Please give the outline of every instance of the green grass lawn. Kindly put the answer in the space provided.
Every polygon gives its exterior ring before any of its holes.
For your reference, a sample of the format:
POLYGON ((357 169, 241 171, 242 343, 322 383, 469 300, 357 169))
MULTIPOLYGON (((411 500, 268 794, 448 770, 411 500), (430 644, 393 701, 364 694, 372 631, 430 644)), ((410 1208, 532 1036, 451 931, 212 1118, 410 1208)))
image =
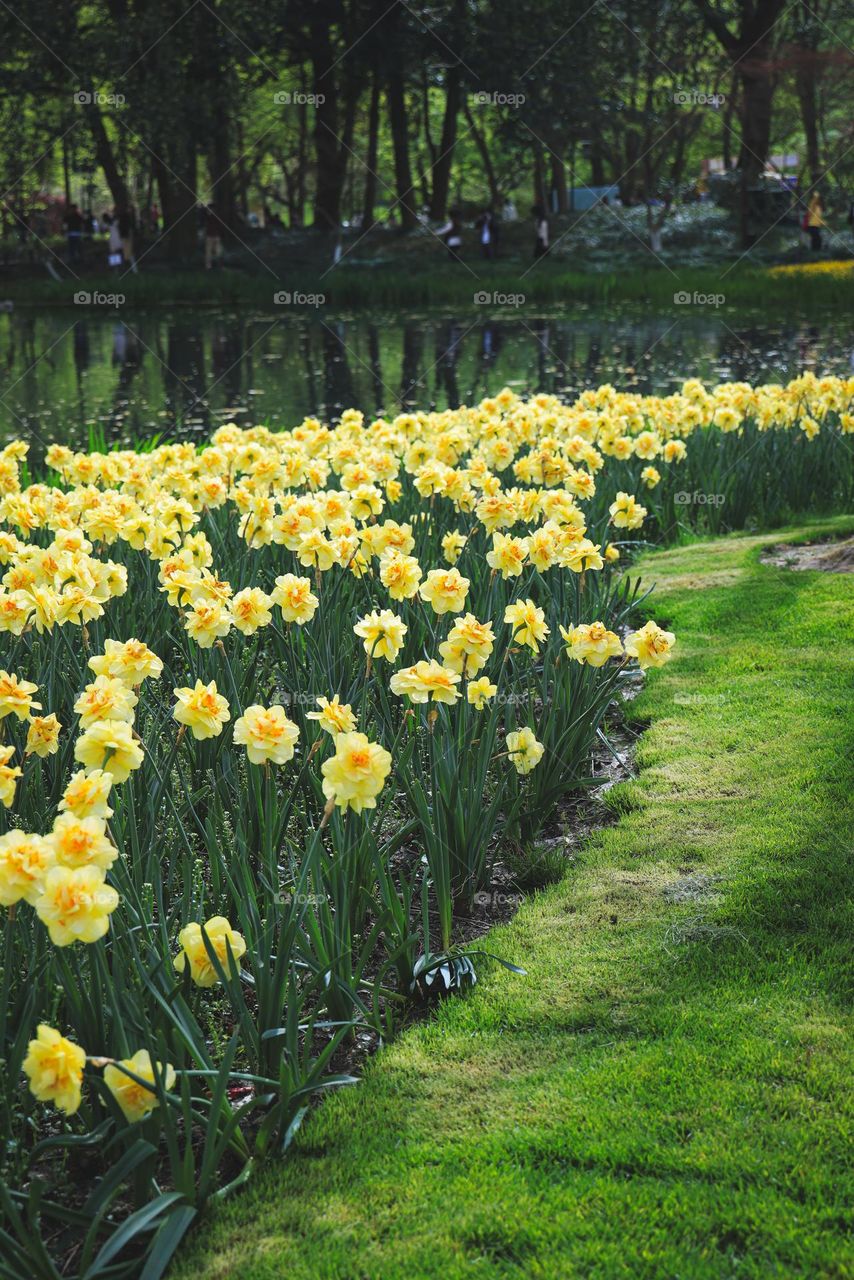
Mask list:
MULTIPOLYGON (((203 1220, 170 1274, 175 1280, 478 1277, 757 1277, 848 1277, 854 1274, 854 1250, 847 1235, 854 1184, 850 1159, 852 1052, 850 1001, 852 914, 848 892, 852 850, 854 578, 783 570, 759 564, 761 549, 793 532, 696 544, 651 555, 641 569, 657 586, 653 616, 678 632, 678 660, 649 680, 634 713, 651 724, 638 745, 638 777, 610 793, 621 820, 597 834, 561 883, 527 901, 513 922, 489 935, 489 948, 528 968, 525 979, 493 967, 470 998, 450 1000, 433 1019, 408 1030, 369 1065, 362 1084, 323 1103, 304 1124, 289 1158, 203 1220), (678 887, 712 877, 696 900, 678 902, 678 887)), ((850 532, 851 519, 812 526, 850 532)))

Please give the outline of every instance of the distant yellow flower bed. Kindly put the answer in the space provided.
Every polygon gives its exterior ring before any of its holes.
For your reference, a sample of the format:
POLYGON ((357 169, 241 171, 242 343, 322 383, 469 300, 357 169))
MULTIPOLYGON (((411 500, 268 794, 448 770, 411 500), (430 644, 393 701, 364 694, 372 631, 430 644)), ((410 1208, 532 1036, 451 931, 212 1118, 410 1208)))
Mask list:
POLYGON ((789 276, 828 277, 844 281, 854 281, 854 259, 851 260, 827 261, 800 263, 774 267, 769 270, 769 274, 776 276, 789 276))

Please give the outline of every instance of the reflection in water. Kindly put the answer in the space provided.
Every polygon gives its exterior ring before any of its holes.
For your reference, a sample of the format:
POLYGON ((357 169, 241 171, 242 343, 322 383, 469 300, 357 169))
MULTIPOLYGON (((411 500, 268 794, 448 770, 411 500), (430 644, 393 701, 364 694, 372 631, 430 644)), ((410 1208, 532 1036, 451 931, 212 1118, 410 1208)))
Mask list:
POLYGON ((402 327, 402 366, 401 389, 399 399, 402 408, 421 407, 421 392, 420 369, 422 346, 422 330, 420 326, 407 322, 402 327))
POLYGON ((194 426, 208 427, 210 422, 206 394, 206 373, 202 330, 200 322, 182 318, 168 325, 166 354, 161 357, 166 405, 171 417, 178 421, 190 421, 194 426))
POLYGON ((345 409, 355 405, 353 381, 348 359, 349 349, 347 338, 347 324, 342 321, 322 324, 322 336, 324 371, 324 402, 328 412, 334 416, 338 415, 345 409))
POLYGON ((249 311, 120 314, 92 311, 83 319, 58 311, 22 310, 0 315, 0 434, 29 436, 37 451, 45 440, 62 439, 84 447, 93 428, 111 443, 146 439, 156 431, 201 438, 223 421, 293 425, 309 414, 329 420, 349 406, 360 407, 367 415, 470 404, 508 384, 524 395, 544 391, 568 399, 606 380, 625 390, 669 394, 688 376, 699 376, 711 384, 728 379, 758 382, 789 380, 805 369, 848 374, 853 355, 843 319, 814 324, 792 320, 771 326, 731 312, 684 315, 632 315, 607 309, 575 308, 572 313, 487 315, 344 318, 315 314, 285 318, 249 311))

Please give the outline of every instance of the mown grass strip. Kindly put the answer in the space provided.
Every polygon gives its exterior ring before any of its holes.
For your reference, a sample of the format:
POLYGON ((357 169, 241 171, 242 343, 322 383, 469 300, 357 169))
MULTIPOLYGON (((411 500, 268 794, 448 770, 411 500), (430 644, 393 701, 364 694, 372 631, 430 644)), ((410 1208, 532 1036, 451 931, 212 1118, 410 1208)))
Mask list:
MULTIPOLYGON (((532 269, 528 259, 476 265, 475 276, 461 266, 437 259, 434 251, 426 251, 404 265, 380 262, 339 266, 330 271, 328 260, 318 261, 315 266, 277 265, 278 276, 266 271, 225 270, 218 273, 155 270, 116 278, 105 273, 56 281, 45 278, 9 280, 2 286, 0 297, 23 309, 34 306, 72 306, 79 291, 105 296, 120 294, 124 305, 144 308, 219 307, 241 304, 260 307, 287 320, 298 314, 310 319, 368 306, 374 316, 381 308, 437 308, 468 313, 480 320, 492 315, 510 316, 531 305, 552 305, 628 303, 665 310, 683 319, 684 308, 674 303, 677 295, 698 295, 707 306, 715 297, 714 313, 725 318, 739 308, 767 315, 769 308, 816 316, 850 307, 850 275, 830 272, 808 276, 756 267, 674 267, 674 272, 644 267, 597 272, 574 271, 550 259, 532 269), (273 297, 284 289, 295 299, 309 299, 278 306, 273 297), (475 294, 485 293, 495 301, 475 303, 475 294), (523 301, 508 304, 510 297, 523 301)), ((108 314, 113 303, 101 302, 102 309, 108 314)))

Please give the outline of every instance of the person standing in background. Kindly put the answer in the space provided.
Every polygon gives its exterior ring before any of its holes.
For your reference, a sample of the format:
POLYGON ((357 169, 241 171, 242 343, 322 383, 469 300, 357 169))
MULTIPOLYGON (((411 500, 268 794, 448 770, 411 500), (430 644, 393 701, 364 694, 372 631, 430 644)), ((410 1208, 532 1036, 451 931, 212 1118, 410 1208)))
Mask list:
POLYGON ((460 260, 460 251, 462 247, 462 228, 458 212, 452 210, 446 223, 439 230, 437 234, 444 239, 451 260, 460 260))
POLYGON ((118 210, 117 221, 123 259, 125 264, 136 273, 136 265, 134 255, 134 217, 132 208, 125 206, 118 210))
POLYGON ((112 269, 120 267, 123 261, 123 249, 118 216, 114 213, 109 224, 108 251, 108 266, 112 269))
POLYGON ((533 207, 532 212, 534 220, 535 234, 534 256, 535 260, 545 255, 548 251, 548 241, 549 231, 548 220, 544 208, 540 203, 533 207))
POLYGON ((495 258, 496 238, 496 225, 492 209, 486 209, 476 221, 475 226, 478 231, 482 257, 490 259, 495 258))
POLYGON ((806 219, 806 228, 809 236, 812 251, 817 252, 822 249, 822 230, 825 224, 823 214, 823 207, 820 193, 816 190, 810 199, 807 210, 806 219))
POLYGON ((210 271, 215 264, 220 264, 223 252, 221 233, 221 223, 216 211, 215 207, 212 203, 206 208, 204 226, 204 241, 205 269, 210 271))
POLYGON ((83 218, 76 204, 72 203, 65 214, 63 221, 66 232, 68 249, 68 262, 79 262, 83 229, 83 218))

